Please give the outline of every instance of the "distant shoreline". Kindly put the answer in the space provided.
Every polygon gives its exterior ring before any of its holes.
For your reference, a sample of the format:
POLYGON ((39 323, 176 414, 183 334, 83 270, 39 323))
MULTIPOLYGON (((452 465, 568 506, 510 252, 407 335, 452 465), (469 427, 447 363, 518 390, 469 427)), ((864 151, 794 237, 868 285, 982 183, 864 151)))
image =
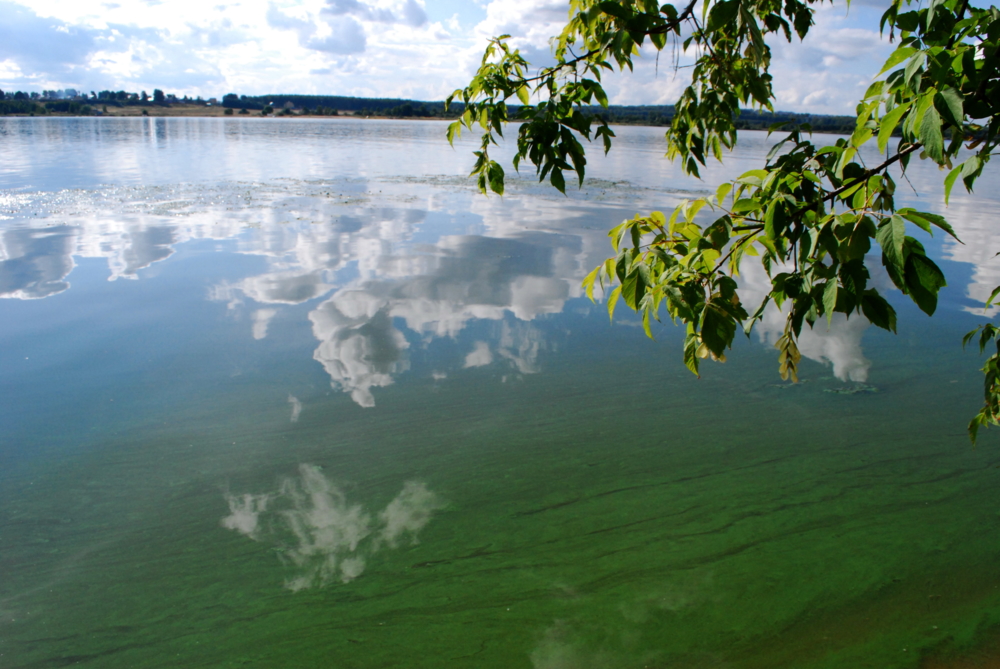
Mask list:
MULTIPOLYGON (((160 106, 156 105, 142 106, 108 107, 108 111, 104 112, 99 105, 93 105, 98 117, 115 118, 166 118, 170 117, 189 118, 228 118, 313 119, 394 120, 451 122, 454 118, 430 117, 403 117, 376 114, 358 115, 349 110, 332 114, 303 113, 296 111, 286 115, 282 113, 263 115, 258 111, 250 111, 246 114, 239 114, 239 110, 232 110, 232 114, 225 114, 227 108, 221 106, 187 105, 175 104, 160 106)), ((7 117, 65 118, 72 117, 89 117, 79 114, 56 112, 51 112, 45 115, 25 114, 6 114, 7 117)), ((649 127, 667 127, 659 124, 613 120, 608 123, 612 126, 649 127)), ((841 135, 850 133, 824 129, 814 131, 818 134, 826 134, 841 135)), ((740 128, 740 130, 767 130, 760 128, 740 128)))

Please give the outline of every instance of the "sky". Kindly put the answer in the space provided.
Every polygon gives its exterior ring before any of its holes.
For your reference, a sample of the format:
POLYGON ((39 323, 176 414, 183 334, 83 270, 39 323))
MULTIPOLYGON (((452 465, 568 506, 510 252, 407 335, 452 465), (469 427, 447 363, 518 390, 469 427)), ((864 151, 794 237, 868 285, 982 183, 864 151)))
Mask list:
MULTIPOLYGON (((440 100, 472 78, 489 37, 505 33, 536 66, 550 62, 550 38, 558 33, 567 18, 567 2, 558 0, 246 0, 214 3, 210 0, 0 0, 0 89, 34 91, 54 89, 149 91, 158 88, 172 94, 220 98, 230 92, 246 95, 289 93, 440 100)), ((816 24, 803 44, 772 40, 772 69, 777 110, 849 115, 893 48, 877 29, 886 0, 854 0, 849 8, 841 0, 817 8, 816 24)), ((657 59, 655 50, 645 49, 634 72, 604 80, 612 104, 672 104, 683 90, 689 70, 675 70, 669 48, 657 59)))

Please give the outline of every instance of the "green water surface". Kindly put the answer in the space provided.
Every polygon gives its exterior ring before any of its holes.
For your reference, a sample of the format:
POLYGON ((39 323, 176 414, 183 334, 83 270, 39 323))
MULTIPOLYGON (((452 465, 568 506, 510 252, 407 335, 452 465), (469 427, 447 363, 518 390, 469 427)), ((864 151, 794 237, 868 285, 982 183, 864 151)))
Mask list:
MULTIPOLYGON (((40 299, 0 301, 0 465, 0 667, 479 667, 553 669, 629 668, 914 667, 959 657, 993 638, 1000 623, 1000 452, 991 433, 973 450, 964 427, 977 405, 978 357, 959 346, 961 335, 982 319, 961 309, 968 265, 946 264, 955 290, 934 321, 900 301, 900 336, 862 328, 853 341, 839 329, 827 361, 854 345, 854 379, 818 359, 804 361, 799 385, 779 381, 774 348, 753 337, 697 380, 680 363, 679 334, 667 324, 651 342, 626 315, 610 326, 604 308, 578 296, 579 273, 604 251, 603 225, 641 194, 607 181, 593 187, 592 202, 545 200, 528 192, 484 205, 444 177, 436 181, 296 182, 259 208, 243 203, 250 186, 214 186, 210 194, 140 192, 157 210, 94 210, 106 192, 95 186, 40 201, 80 232, 37 232, 45 226, 16 219, 3 234, 40 276, 62 256, 74 258, 69 287, 40 299), (95 259, 104 228, 122 220, 130 247, 95 259), (132 279, 106 280, 115 257, 132 258, 132 279)), ((20 264, 0 268, 23 292, 44 284, 20 264)))

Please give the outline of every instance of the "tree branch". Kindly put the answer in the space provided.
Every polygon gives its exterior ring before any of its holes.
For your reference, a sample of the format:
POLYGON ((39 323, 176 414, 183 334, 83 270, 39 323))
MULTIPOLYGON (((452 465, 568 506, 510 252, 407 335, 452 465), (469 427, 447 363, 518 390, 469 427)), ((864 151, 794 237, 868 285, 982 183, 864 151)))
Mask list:
MULTIPOLYGON (((547 68, 534 77, 526 78, 521 80, 523 84, 530 83, 548 78, 564 67, 574 67, 579 63, 589 59, 594 55, 603 51, 604 47, 596 49, 592 49, 581 55, 560 63, 553 67, 547 68)), ((666 22, 657 28, 643 32, 645 36, 668 33, 693 15, 694 10, 698 0, 691 0, 677 18, 666 22)))
POLYGON ((832 191, 822 198, 819 203, 825 202, 830 200, 849 189, 865 181, 872 176, 880 172, 906 156, 922 147, 921 143, 915 143, 909 145, 892 157, 880 164, 863 172, 862 175, 848 183, 832 191))
POLYGON ((752 241, 752 235, 745 235, 735 244, 732 247, 727 254, 720 259, 712 271, 712 275, 719 271, 736 251, 748 241, 752 241))
MULTIPOLYGON (((916 143, 908 146, 882 163, 865 171, 858 177, 832 191, 815 203, 805 206, 797 211, 796 215, 804 213, 808 208, 830 200, 849 189, 862 183, 872 176, 884 170, 904 157, 920 148, 922 144, 916 143)), ((720 259, 712 270, 713 274, 719 271, 738 248, 751 238, 751 235, 746 235, 730 249, 728 253, 720 259)), ((747 232, 762 230, 763 226, 734 226, 733 231, 747 232)), ((793 251, 793 258, 797 265, 798 260, 797 255, 793 251)))
MULTIPOLYGON (((969 0, 963 0, 962 4, 959 10, 956 15, 956 21, 960 21, 962 20, 967 9, 968 8, 969 0)), ((950 50, 954 45, 959 37, 959 33, 954 33, 947 43, 946 49, 950 50)))

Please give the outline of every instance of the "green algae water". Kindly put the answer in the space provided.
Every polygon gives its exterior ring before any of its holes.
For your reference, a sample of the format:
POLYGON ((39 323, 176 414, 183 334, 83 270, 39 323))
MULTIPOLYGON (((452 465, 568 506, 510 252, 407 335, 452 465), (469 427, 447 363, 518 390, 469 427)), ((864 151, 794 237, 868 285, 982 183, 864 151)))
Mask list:
MULTIPOLYGON (((896 292, 900 335, 892 336, 851 318, 803 335, 802 383, 781 383, 773 347, 782 319, 775 313, 722 364, 695 378, 681 364, 681 333, 665 323, 652 342, 625 312, 610 324, 604 307, 583 297, 579 280, 608 253, 607 228, 638 211, 667 208, 762 159, 765 137, 746 132, 738 152, 702 182, 682 178, 662 158, 656 129, 623 128, 618 148, 567 198, 517 179, 505 198, 482 198, 465 178, 468 152, 447 148, 439 123, 183 119, 0 119, 0 613, 0 667, 479 667, 552 669, 992 666, 1000 621, 1000 446, 991 431, 972 449, 964 428, 979 403, 979 357, 960 348, 961 336, 985 318, 981 303, 1000 279, 990 223, 996 189, 941 204, 938 171, 910 167, 921 205, 948 215, 966 245, 923 238, 950 278, 937 317, 928 319, 896 292)), ((742 279, 748 299, 764 279, 751 268, 742 279)))

